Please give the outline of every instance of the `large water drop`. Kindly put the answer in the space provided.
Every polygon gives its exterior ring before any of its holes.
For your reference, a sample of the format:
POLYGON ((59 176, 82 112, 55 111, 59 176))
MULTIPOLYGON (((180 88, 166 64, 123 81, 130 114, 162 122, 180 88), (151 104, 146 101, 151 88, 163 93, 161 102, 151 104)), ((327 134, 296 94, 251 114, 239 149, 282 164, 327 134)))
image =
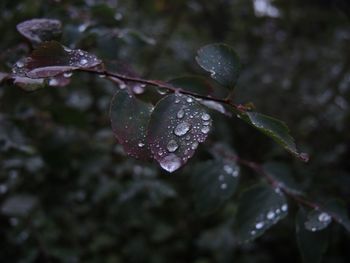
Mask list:
POLYGON ((175 135, 180 136, 182 136, 186 134, 190 129, 190 124, 186 122, 182 122, 176 126, 174 130, 175 135))
POLYGON ((180 168, 181 164, 181 159, 177 156, 174 154, 170 154, 161 159, 160 164, 163 169, 169 172, 173 172, 179 168, 180 168))
POLYGON ((178 148, 179 147, 176 141, 174 140, 170 140, 167 145, 167 150, 170 152, 175 152, 178 148))

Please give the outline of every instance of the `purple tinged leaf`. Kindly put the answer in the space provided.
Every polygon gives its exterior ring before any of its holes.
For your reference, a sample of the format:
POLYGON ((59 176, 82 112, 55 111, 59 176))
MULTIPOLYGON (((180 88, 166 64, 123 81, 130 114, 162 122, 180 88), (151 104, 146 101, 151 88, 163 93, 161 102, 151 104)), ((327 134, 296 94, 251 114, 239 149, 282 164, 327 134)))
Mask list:
POLYGON ((17 29, 21 35, 22 35, 35 45, 45 41, 55 40, 59 38, 62 32, 61 27, 62 29, 62 25, 59 20, 51 19, 32 19, 23 22, 17 25, 17 29))
POLYGON ((110 114, 112 129, 116 137, 123 147, 126 153, 136 158, 144 160, 150 159, 151 155, 149 148, 146 141, 147 127, 153 108, 153 106, 138 99, 133 95, 128 94, 125 90, 119 90, 114 96, 111 103, 110 114))
POLYGON ((174 172, 185 164, 193 155, 199 144, 205 141, 211 128, 212 124, 211 117, 203 107, 192 97, 180 94, 171 94, 159 101, 152 114, 148 129, 148 142, 152 153, 163 169, 169 172, 174 172))
POLYGON ((72 50, 67 48, 55 41, 49 41, 41 44, 34 50, 30 56, 17 62, 13 68, 13 73, 17 75, 26 76, 35 79, 52 77, 78 69, 86 69, 98 66, 103 62, 96 57, 96 56, 87 52, 78 49, 76 50, 72 50))

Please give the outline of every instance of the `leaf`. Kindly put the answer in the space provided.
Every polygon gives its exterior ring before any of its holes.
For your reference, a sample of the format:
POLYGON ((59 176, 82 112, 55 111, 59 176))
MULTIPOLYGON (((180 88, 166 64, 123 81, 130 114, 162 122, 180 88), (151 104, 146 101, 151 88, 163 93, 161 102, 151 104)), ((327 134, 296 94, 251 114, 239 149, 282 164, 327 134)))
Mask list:
POLYGON ((270 176, 277 182, 278 182, 278 187, 279 187, 288 191, 294 194, 302 194, 302 190, 301 192, 300 187, 294 179, 291 174, 290 169, 286 164, 282 163, 273 162, 269 162, 269 163, 264 164, 263 168, 266 173, 270 176))
POLYGON ((346 205, 340 200, 334 199, 332 200, 331 200, 326 203, 323 208, 324 212, 325 212, 332 216, 332 218, 340 224, 343 225, 350 233, 350 221, 347 210, 346 205))
POLYGON ((254 112, 246 112, 241 114, 240 112, 239 117, 243 119, 251 125, 259 130, 263 133, 271 138, 286 149, 288 151, 295 155, 304 161, 308 161, 307 154, 303 153, 299 153, 297 149, 293 138, 290 136, 288 126, 287 128, 286 124, 276 119, 266 115, 260 113, 254 112))
POLYGON ((152 153, 163 169, 169 172, 173 172, 185 164, 193 155, 199 144, 205 141, 211 128, 212 122, 210 116, 204 108, 191 97, 180 94, 171 94, 160 100, 153 111, 148 129, 148 141, 152 153))
POLYGON ((72 50, 65 47, 55 41, 49 41, 41 44, 34 50, 30 56, 17 62, 14 66, 12 70, 15 75, 23 76, 23 74, 28 77, 35 79, 53 77, 77 69, 85 69, 94 67, 102 63, 96 56, 81 50, 72 50))
POLYGON ((284 195, 280 192, 276 192, 273 188, 263 185, 256 185, 242 192, 239 200, 235 224, 236 234, 241 242, 245 242, 250 241, 260 236, 268 229, 286 216, 288 211, 288 206, 284 195))
POLYGON ((328 246, 328 234, 327 230, 320 231, 316 232, 311 232, 306 229, 304 223, 307 219, 306 213, 304 209, 300 209, 297 214, 296 221, 296 234, 298 246, 304 263, 318 263, 322 261, 322 256, 326 250, 328 246))
POLYGON ((235 52, 232 47, 224 44, 213 44, 202 47, 200 50, 199 48, 196 59, 197 63, 206 71, 210 72, 212 78, 222 85, 228 88, 233 88, 236 84, 241 66, 240 63, 239 58, 235 52))
POLYGON ((51 19, 32 19, 23 22, 17 25, 17 29, 21 35, 22 35, 34 44, 38 44, 45 41, 56 40, 61 36, 62 32, 61 27, 62 29, 62 25, 59 20, 51 19))
POLYGON ((144 160, 150 159, 151 154, 146 141, 147 127, 151 114, 153 108, 152 105, 146 103, 139 100, 133 95, 128 94, 126 91, 120 90, 114 96, 111 103, 110 114, 112 129, 116 137, 123 146, 126 153, 136 158, 144 160))
POLYGON ((198 163, 195 167, 192 173, 191 180, 192 187, 194 191, 194 200, 197 211, 201 213, 206 212, 211 212, 225 203, 235 192, 238 184, 240 168, 236 163, 222 160, 212 160, 206 162, 198 163))
POLYGON ((313 210, 307 214, 307 220, 305 223, 305 228, 308 230, 313 232, 322 230, 329 226, 332 221, 332 218, 328 213, 317 210, 313 210))

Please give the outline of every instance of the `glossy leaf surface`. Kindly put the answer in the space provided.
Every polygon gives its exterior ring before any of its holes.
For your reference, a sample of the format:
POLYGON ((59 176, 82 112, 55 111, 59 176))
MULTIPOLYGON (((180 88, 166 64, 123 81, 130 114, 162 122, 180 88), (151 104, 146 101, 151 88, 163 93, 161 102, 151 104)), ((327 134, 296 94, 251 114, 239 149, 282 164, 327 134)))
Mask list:
POLYGON ((318 263, 322 261, 322 256, 327 248, 328 244, 328 234, 326 230, 314 232, 309 231, 305 227, 305 221, 307 221, 307 213, 302 209, 300 209, 297 215, 296 220, 296 235, 298 246, 304 263, 318 263))
POLYGON ((153 107, 151 105, 139 100, 133 95, 128 94, 125 90, 119 90, 114 96, 111 103, 110 114, 112 129, 116 137, 123 146, 126 153, 136 158, 143 159, 143 160, 150 159, 150 152, 146 141, 147 127, 153 107))
POLYGON ((245 112, 247 113, 242 113, 238 116, 243 119, 251 125, 259 130, 263 133, 271 138, 286 149, 288 151, 295 155, 304 161, 308 161, 308 157, 303 153, 299 153, 296 147, 294 140, 289 133, 289 129, 286 124, 276 119, 266 115, 256 112, 245 112))
POLYGON ((240 67, 240 63, 239 58, 235 52, 232 47, 224 44, 212 44, 203 47, 199 50, 196 59, 197 63, 205 70, 209 72, 212 78, 222 85, 228 88, 233 88, 237 81, 239 75, 240 67))
POLYGON ((148 141, 152 153, 163 169, 169 172, 174 172, 186 163, 193 155, 199 144, 205 141, 211 128, 212 123, 210 115, 207 112, 194 98, 180 94, 171 94, 160 100, 153 111, 148 129, 148 141))
POLYGON ((74 70, 92 68, 102 63, 96 56, 81 50, 72 50, 65 47, 55 41, 49 41, 41 44, 32 52, 30 56, 17 62, 14 66, 12 70, 14 74, 20 75, 24 74, 31 78, 45 78, 52 77, 74 70))
POLYGON ((191 176, 192 187, 194 190, 194 199, 196 208, 198 212, 203 213, 212 211, 224 204, 235 192, 238 184, 240 169, 236 163, 227 161, 214 160, 201 163, 198 163, 194 169, 191 176))
POLYGON ((299 185, 297 184, 292 175, 289 166, 283 163, 271 162, 270 163, 266 163, 263 167, 265 172, 271 176, 277 183, 278 181, 279 187, 280 187, 292 193, 297 194, 301 194, 302 192, 299 185))
POLYGON ((241 242, 244 242, 252 240, 260 236, 268 229, 286 216, 288 212, 288 207, 285 196, 281 192, 277 192, 271 187, 263 185, 255 185, 242 193, 238 202, 238 207, 235 224, 236 233, 241 242))

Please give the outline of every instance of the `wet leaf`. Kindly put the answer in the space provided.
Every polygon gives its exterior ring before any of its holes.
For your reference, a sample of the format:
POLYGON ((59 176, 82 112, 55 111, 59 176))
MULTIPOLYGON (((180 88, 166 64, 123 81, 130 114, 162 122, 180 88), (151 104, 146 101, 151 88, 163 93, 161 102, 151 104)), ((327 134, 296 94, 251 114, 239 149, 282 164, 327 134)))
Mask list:
POLYGON ((263 168, 266 173, 270 176, 277 182, 279 187, 288 191, 289 192, 296 194, 302 194, 300 187, 296 182, 291 174, 290 167, 283 163, 272 162, 271 162, 264 164, 263 168))
POLYGON ((30 56, 17 62, 12 69, 14 75, 25 76, 36 79, 43 78, 54 77, 63 73, 78 69, 85 69, 94 67, 102 63, 96 56, 81 50, 72 50, 65 47, 55 41, 49 41, 41 44, 34 50, 30 56))
POLYGON ((22 35, 34 44, 38 44, 45 41, 58 40, 62 33, 61 29, 62 25, 59 20, 51 19, 47 19, 33 19, 25 21, 17 25, 17 29, 21 35, 22 35))
POLYGON ((348 212, 346 206, 343 201, 335 199, 329 201, 324 205, 323 210, 325 212, 332 216, 332 218, 340 224, 343 225, 350 233, 350 220, 348 214, 348 212))
POLYGON ((114 133, 119 142, 123 145, 125 152, 134 157, 145 160, 150 158, 151 154, 148 146, 146 140, 147 127, 153 107, 149 104, 143 102, 139 100, 133 95, 128 94, 126 91, 120 90, 114 96, 111 103, 110 112, 111 125, 114 133))
POLYGON ((250 241, 260 236, 268 229, 286 216, 288 212, 288 207, 285 196, 280 192, 276 192, 273 188, 263 185, 255 185, 242 193, 239 200, 235 224, 236 233, 241 242, 245 242, 250 241))
POLYGON ((201 213, 211 212, 225 203, 235 192, 238 184, 240 171, 239 167, 236 163, 222 160, 214 160, 212 161, 198 163, 193 170, 191 178, 191 182, 194 193, 194 198, 196 210, 201 213))
POLYGON ((207 112, 194 98, 180 94, 171 94, 160 100, 153 111, 148 129, 148 140, 152 153, 163 169, 169 172, 173 172, 185 164, 193 155, 199 144, 205 141, 211 128, 212 123, 210 115, 207 112))
POLYGON ((328 234, 327 230, 312 232, 306 229, 304 224, 307 219, 307 214, 304 209, 300 209, 297 215, 296 220, 296 235, 298 246, 304 263, 318 263, 322 261, 322 256, 326 250, 328 246, 328 234))
POLYGON ((212 44, 203 47, 199 50, 196 59, 197 63, 206 71, 210 72, 212 78, 222 85, 228 88, 233 88, 237 81, 239 75, 240 67, 240 63, 239 58, 235 52, 232 47, 224 44, 212 44))
POLYGON ((307 214, 307 219, 305 223, 305 228, 308 230, 313 232, 322 230, 329 226, 332 221, 332 217, 327 213, 322 211, 317 210, 313 210, 307 214))
POLYGON ((263 133, 271 138, 286 149, 288 151, 295 155, 304 161, 307 161, 308 159, 307 155, 303 153, 299 153, 297 149, 293 138, 290 136, 288 126, 287 128, 286 124, 276 119, 266 115, 260 113, 254 112, 247 112, 245 113, 240 113, 239 117, 243 119, 251 125, 259 130, 263 133))

